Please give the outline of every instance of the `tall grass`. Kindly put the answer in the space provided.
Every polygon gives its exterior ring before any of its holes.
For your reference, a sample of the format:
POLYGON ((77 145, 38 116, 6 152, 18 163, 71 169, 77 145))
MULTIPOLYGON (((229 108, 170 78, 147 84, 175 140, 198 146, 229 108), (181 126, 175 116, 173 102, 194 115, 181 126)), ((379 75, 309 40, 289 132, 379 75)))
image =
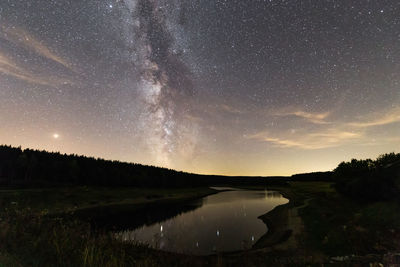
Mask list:
POLYGON ((153 266, 158 265, 151 254, 150 250, 144 246, 127 244, 113 238, 111 234, 104 233, 94 235, 90 229, 90 225, 79 221, 69 221, 59 218, 48 218, 45 213, 34 213, 28 209, 7 209, 0 213, 0 266, 115 266, 153 266))

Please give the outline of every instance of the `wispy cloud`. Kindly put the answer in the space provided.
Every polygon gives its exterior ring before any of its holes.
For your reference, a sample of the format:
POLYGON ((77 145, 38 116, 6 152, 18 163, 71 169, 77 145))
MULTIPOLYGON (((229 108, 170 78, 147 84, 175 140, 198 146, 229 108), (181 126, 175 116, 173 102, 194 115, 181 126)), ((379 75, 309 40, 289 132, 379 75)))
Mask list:
POLYGON ((293 116, 304 119, 315 124, 330 124, 330 122, 326 120, 328 116, 332 113, 329 112, 315 113, 308 112, 298 109, 299 110, 280 111, 273 114, 276 116, 284 117, 289 116, 293 116))
POLYGON ((11 70, 16 71, 20 71, 21 69, 17 66, 16 65, 12 60, 0 52, 0 65, 5 68, 9 68, 11 70))
POLYGON ((278 147, 289 148, 296 148, 308 150, 322 149, 327 148, 334 147, 342 145, 347 142, 352 141, 363 138, 364 134, 360 132, 357 133, 338 129, 329 128, 318 131, 310 132, 308 133, 304 132, 300 132, 296 134, 286 135, 280 135, 279 137, 270 133, 266 131, 261 132, 248 136, 247 135, 247 139, 251 139, 260 141, 264 142, 268 142, 278 147))
POLYGON ((223 111, 234 114, 242 114, 243 112, 243 111, 239 109, 229 105, 225 104, 221 104, 220 107, 223 111))
POLYGON ((382 112, 378 114, 374 114, 372 118, 370 118, 367 120, 356 122, 352 122, 348 123, 348 126, 360 128, 366 128, 370 127, 379 126, 400 122, 400 108, 394 108, 385 112, 382 112))
POLYGON ((4 74, 12 76, 30 83, 33 83, 45 85, 49 85, 48 81, 43 80, 36 78, 25 70, 18 66, 17 65, 13 60, 0 52, 0 72, 4 74))
POLYGON ((41 41, 40 41, 32 35, 26 31, 20 28, 16 27, 11 27, 1 26, 1 36, 7 40, 14 43, 24 46, 26 48, 34 51, 41 56, 51 60, 60 64, 69 69, 72 69, 70 63, 65 59, 57 55, 53 52, 41 41))
POLYGON ((203 117, 202 119, 200 116, 198 116, 191 114, 185 114, 184 117, 188 120, 194 122, 201 122, 203 121, 203 117))
POLYGON ((45 78, 33 73, 29 71, 25 68, 19 65, 10 57, 6 55, 0 51, 0 74, 5 74, 26 82, 30 83, 43 85, 50 86, 55 86, 63 84, 72 84, 72 82, 66 79, 57 77, 49 76, 45 78))
MULTIPOLYGON (((331 113, 309 113, 301 111, 284 112, 276 113, 280 116, 287 116, 292 115, 302 119, 306 119, 320 125, 310 128, 304 129, 288 129, 284 130, 280 129, 278 133, 274 129, 268 130, 263 130, 251 135, 246 136, 247 139, 270 143, 277 147, 288 148, 295 148, 307 150, 320 149, 335 147, 352 143, 352 144, 373 145, 378 144, 375 139, 369 136, 370 128, 387 125, 400 122, 400 107, 393 107, 393 108, 381 111, 370 115, 366 115, 363 120, 357 120, 346 122, 331 119, 331 123, 327 121, 327 117, 329 117, 331 113)), ((384 140, 381 139, 379 143, 386 142, 394 142, 392 137, 388 137, 384 140)))

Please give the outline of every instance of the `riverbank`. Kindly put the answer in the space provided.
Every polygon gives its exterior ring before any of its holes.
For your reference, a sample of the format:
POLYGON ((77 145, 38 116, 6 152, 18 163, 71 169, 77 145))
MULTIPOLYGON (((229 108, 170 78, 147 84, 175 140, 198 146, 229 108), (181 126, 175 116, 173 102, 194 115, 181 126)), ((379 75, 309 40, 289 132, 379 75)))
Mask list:
POLYGON ((263 253, 276 255, 284 262, 295 263, 303 262, 320 264, 325 263, 346 262, 346 264, 367 264, 371 263, 400 264, 399 257, 392 257, 400 252, 400 204, 395 201, 365 202, 356 202, 337 193, 330 182, 292 182, 289 187, 273 188, 268 189, 277 191, 290 200, 288 204, 282 205, 259 217, 267 224, 269 231, 254 245, 252 253, 257 254, 263 253))
POLYGON ((109 207, 126 206, 139 207, 142 205, 165 203, 184 202, 193 199, 201 198, 210 194, 213 194, 219 191, 207 187, 193 188, 164 189, 156 188, 146 188, 124 187, 120 188, 92 187, 83 186, 79 187, 65 187, 45 188, 23 189, 0 189, 0 205, 3 209, 8 208, 28 208, 34 212, 39 212, 49 214, 68 214, 102 207, 106 208, 109 207))
POLYGON ((274 249, 285 250, 293 250, 300 246, 297 241, 297 237, 304 232, 304 223, 299 213, 300 210, 306 208, 311 200, 316 197, 312 193, 320 193, 324 192, 324 194, 332 193, 333 191, 331 183, 323 182, 292 182, 289 187, 278 187, 268 189, 270 190, 275 190, 282 194, 285 198, 289 199, 289 203, 277 207, 273 210, 259 217, 268 227, 268 232, 255 244, 254 249, 259 249, 270 250, 274 249), (308 190, 304 191, 304 185, 308 185, 308 190))
POLYGON ((388 264, 395 262, 400 246, 400 204, 392 201, 368 203, 357 203, 338 194, 331 184, 326 182, 292 182, 288 187, 272 187, 267 189, 277 191, 290 200, 287 204, 279 206, 260 217, 267 225, 269 229, 265 236, 261 237, 251 250, 207 256, 191 256, 160 251, 138 244, 120 242, 105 232, 92 233, 90 224, 56 215, 63 213, 68 214, 83 213, 100 208, 115 210, 119 208, 137 209, 147 205, 160 205, 164 203, 184 203, 219 191, 207 188, 165 189, 146 189, 124 188, 115 189, 90 187, 11 190, 0 190, 0 241, 0 266, 189 266, 243 266, 316 264, 342 262, 349 264, 367 264, 376 262, 388 264))
POLYGON ((75 213, 85 214, 96 209, 105 209, 109 210, 124 209, 134 210, 144 206, 183 203, 219 192, 209 188, 153 189, 122 188, 76 187, 74 188, 18 189, 8 189, 0 190, 0 266, 156 266, 160 266, 167 262, 171 265, 185 265, 189 261, 196 266, 201 266, 196 262, 205 263, 207 259, 158 251, 140 244, 125 243, 114 239, 112 235, 106 232, 93 232, 90 224, 84 221, 76 219, 75 213))

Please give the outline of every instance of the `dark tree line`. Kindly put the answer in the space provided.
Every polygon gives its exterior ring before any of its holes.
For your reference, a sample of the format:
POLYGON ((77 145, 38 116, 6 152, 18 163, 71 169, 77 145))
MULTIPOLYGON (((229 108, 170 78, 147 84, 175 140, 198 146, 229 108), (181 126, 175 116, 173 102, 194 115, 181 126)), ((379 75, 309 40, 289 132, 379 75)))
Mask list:
POLYGON ((158 187, 188 187, 195 186, 228 185, 282 184, 286 183, 286 179, 278 177, 231 177, 221 176, 199 175, 171 170, 169 169, 138 164, 120 162, 75 155, 70 155, 27 149, 16 148, 9 146, 0 146, 0 185, 5 186, 43 186, 76 185, 115 186, 158 187))
POLYGON ((363 160, 352 159, 350 162, 341 162, 334 171, 334 179, 336 182, 335 186, 338 191, 350 197, 362 200, 370 201, 377 200, 383 200, 399 198, 400 192, 400 154, 390 153, 379 156, 376 160, 367 159, 363 160))
POLYGON ((290 179, 292 181, 323 181, 328 182, 333 181, 333 172, 329 171, 325 172, 320 172, 304 173, 292 175, 290 179))
POLYGON ((71 185, 116 186, 155 187, 191 187, 221 185, 233 186, 238 185, 286 185, 288 181, 334 181, 337 191, 349 197, 365 200, 381 200, 399 198, 400 194, 400 154, 391 153, 382 155, 375 160, 358 160, 354 159, 349 162, 341 162, 333 172, 321 172, 298 174, 288 177, 232 177, 212 175, 200 175, 176 171, 164 168, 124 162, 104 160, 104 159, 34 150, 17 148, 9 146, 0 146, 0 186, 9 186, 29 187, 71 185))

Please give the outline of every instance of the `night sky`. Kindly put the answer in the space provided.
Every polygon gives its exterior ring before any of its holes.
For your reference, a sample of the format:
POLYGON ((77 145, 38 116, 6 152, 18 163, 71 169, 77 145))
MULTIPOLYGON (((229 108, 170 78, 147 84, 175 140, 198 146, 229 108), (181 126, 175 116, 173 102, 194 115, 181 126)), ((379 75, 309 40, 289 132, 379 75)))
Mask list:
POLYGON ((84 0, 1 0, 0 5, 0 144, 57 151, 160 166, 197 173, 237 175, 286 175, 294 173, 333 169, 339 162, 353 158, 372 158, 387 152, 400 152, 400 2, 396 0, 252 0, 84 0))

